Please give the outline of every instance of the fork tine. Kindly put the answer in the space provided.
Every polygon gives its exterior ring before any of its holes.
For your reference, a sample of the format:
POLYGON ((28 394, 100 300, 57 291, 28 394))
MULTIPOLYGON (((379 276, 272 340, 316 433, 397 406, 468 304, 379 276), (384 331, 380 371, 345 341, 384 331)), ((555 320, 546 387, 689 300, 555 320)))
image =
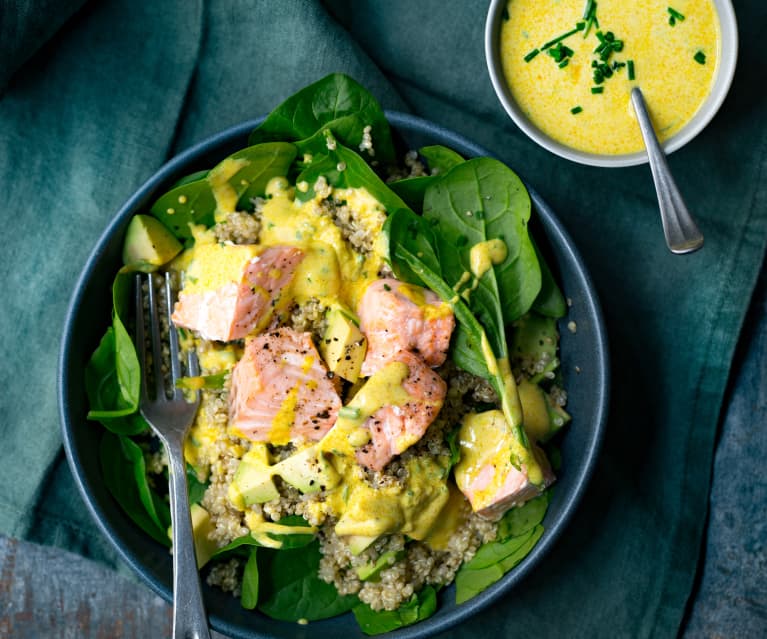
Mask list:
POLYGON ((170 274, 166 272, 165 277, 166 310, 169 326, 169 340, 172 392, 175 399, 179 399, 183 397, 181 389, 177 388, 176 383, 182 374, 181 369, 181 363, 179 357, 179 346, 178 333, 176 328, 172 321, 171 317, 173 310, 173 294, 170 274))
POLYGON ((188 355, 188 361, 187 365, 190 376, 198 376, 200 373, 199 362, 195 351, 191 350, 188 355))
POLYGON ((152 274, 148 275, 148 293, 149 309, 154 380, 155 384, 156 401, 161 401, 167 399, 165 383, 162 367, 162 342, 158 307, 157 294, 152 274))
POLYGON ((148 399, 146 379, 146 347, 144 323, 145 322, 142 289, 142 275, 137 273, 134 280, 135 284, 135 306, 134 310, 135 316, 135 329, 136 349, 141 371, 141 400, 142 402, 148 399))

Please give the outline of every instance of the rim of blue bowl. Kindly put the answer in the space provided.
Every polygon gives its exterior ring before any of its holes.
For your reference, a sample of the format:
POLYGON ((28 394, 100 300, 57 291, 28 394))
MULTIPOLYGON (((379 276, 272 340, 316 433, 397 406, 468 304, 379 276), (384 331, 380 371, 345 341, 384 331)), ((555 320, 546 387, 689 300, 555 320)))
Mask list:
MULTIPOLYGON (((573 274, 585 293, 586 315, 594 321, 594 351, 598 402, 585 464, 576 469, 574 486, 557 521, 547 529, 529 554, 500 580, 468 601, 455 607, 451 614, 441 617, 432 617, 413 625, 380 636, 389 639, 418 639, 444 631, 467 619, 496 601, 525 578, 553 546, 570 521, 579 504, 593 473, 603 440, 609 402, 609 353, 604 319, 594 284, 574 243, 552 210, 535 190, 525 182, 548 241, 555 244, 576 267, 573 274)), ((76 446, 68 409, 70 386, 67 372, 68 362, 73 355, 71 345, 75 320, 90 274, 103 257, 112 238, 127 217, 136 213, 136 207, 154 190, 176 177, 184 166, 197 158, 238 139, 244 139, 250 131, 263 121, 263 117, 244 122, 217 133, 173 157, 143 184, 119 209, 100 237, 79 276, 66 314, 58 363, 57 393, 64 448, 77 487, 94 521, 125 563, 141 577, 153 591, 167 601, 172 602, 172 587, 150 574, 136 555, 120 543, 120 531, 109 522, 103 509, 95 499, 80 469, 83 463, 76 446)), ((492 153, 461 135, 420 117, 394 111, 386 111, 386 116, 393 129, 412 130, 428 136, 439 138, 442 143, 472 157, 495 157, 492 153)), ((260 634, 255 620, 254 628, 244 628, 212 613, 209 617, 213 629, 239 639, 270 639, 276 635, 260 634)), ((295 629, 295 623, 284 622, 288 626, 295 629)))

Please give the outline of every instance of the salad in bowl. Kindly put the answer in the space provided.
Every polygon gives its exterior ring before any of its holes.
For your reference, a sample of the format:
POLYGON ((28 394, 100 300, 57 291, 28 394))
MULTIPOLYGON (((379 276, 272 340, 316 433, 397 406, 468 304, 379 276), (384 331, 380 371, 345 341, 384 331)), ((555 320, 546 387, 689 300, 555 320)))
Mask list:
POLYGON ((560 433, 570 421, 557 325, 569 306, 530 229, 532 199, 517 174, 489 157, 467 158, 443 145, 425 145, 398 158, 396 135, 376 100, 351 78, 335 73, 291 96, 251 132, 246 146, 175 182, 129 220, 122 242, 123 266, 114 277, 112 321, 85 368, 85 383, 94 438, 100 437, 98 451, 104 486, 126 515, 159 545, 170 546, 166 461, 163 449, 138 412, 139 374, 128 309, 136 271, 172 280, 176 294, 171 319, 163 330, 179 330, 183 350, 196 352, 201 372, 178 382, 188 392, 200 392, 201 404, 185 446, 198 565, 208 584, 235 595, 244 609, 255 609, 273 619, 304 624, 350 612, 364 634, 379 634, 412 625, 434 615, 449 591, 453 607, 480 595, 526 558, 544 534, 543 524, 560 464, 560 433))

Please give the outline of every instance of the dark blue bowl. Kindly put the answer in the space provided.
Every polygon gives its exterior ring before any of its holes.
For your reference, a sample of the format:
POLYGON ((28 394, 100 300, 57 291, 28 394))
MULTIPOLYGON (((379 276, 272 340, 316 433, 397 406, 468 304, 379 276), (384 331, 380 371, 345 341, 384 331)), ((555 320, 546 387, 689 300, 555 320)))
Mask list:
MULTIPOLYGON (((76 285, 66 318, 59 364, 58 392, 65 450, 78 487, 97 524, 122 557, 156 593, 171 602, 171 558, 168 551, 139 530, 115 502, 103 484, 98 458, 98 426, 86 421, 87 401, 84 386, 84 367, 110 321, 111 303, 109 292, 112 280, 121 263, 121 246, 129 218, 148 209, 151 203, 181 176, 210 167, 246 144, 248 134, 260 121, 254 120, 228 129, 186 151, 167 163, 128 200, 99 239, 76 285)), ((545 533, 530 554, 504 578, 467 603, 454 605, 454 586, 441 591, 438 611, 430 619, 386 635, 392 638, 421 638, 450 628, 508 593, 536 566, 558 538, 576 508, 595 465, 605 424, 608 401, 608 354, 604 323, 592 281, 568 234, 540 196, 531 190, 535 219, 532 226, 567 297, 573 302, 568 315, 560 325, 562 367, 569 399, 567 409, 574 417, 560 443, 563 463, 544 523, 545 533), (573 334, 565 325, 574 320, 578 330, 573 334)), ((239 601, 222 591, 204 586, 204 597, 213 628, 239 639, 322 637, 364 637, 351 614, 302 626, 274 620, 241 608, 239 601)), ((487 151, 456 134, 417 117, 398 113, 387 113, 390 122, 409 149, 433 143, 448 146, 467 157, 490 155, 487 151)))

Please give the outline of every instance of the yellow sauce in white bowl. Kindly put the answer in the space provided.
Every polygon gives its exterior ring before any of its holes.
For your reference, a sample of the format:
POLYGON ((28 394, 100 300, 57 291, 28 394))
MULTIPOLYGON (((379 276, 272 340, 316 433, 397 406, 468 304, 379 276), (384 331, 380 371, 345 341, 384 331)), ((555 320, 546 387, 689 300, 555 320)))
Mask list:
POLYGON ((726 95, 734 70, 737 47, 737 30, 731 4, 726 0, 569 0, 496 0, 491 4, 486 31, 486 53, 494 87, 508 113, 530 137, 553 152, 578 162, 604 166, 621 166, 646 162, 641 135, 630 101, 631 88, 638 85, 642 90, 658 135, 669 153, 693 138, 713 116, 726 95), (607 50, 600 48, 605 41, 611 44, 607 50))

